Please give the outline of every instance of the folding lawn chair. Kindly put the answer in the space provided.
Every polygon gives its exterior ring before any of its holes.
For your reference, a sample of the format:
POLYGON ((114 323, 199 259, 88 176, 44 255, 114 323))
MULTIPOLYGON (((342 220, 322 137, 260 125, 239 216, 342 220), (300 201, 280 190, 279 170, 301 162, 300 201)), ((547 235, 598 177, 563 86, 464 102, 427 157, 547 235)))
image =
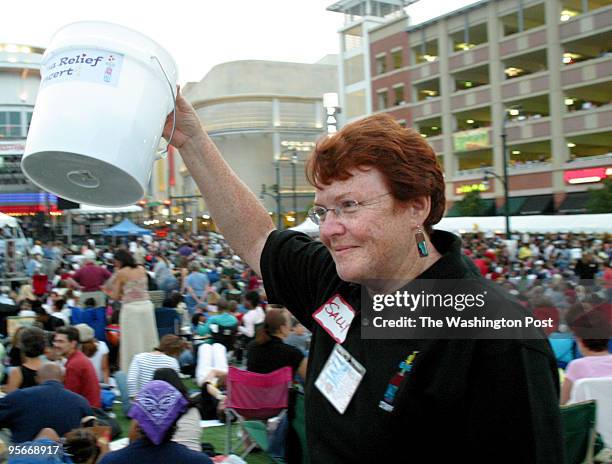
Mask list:
POLYGON ((292 369, 288 366, 266 374, 259 374, 229 366, 226 380, 227 392, 225 407, 227 433, 226 442, 226 455, 230 454, 232 449, 231 432, 232 416, 236 417, 243 431, 243 438, 242 443, 245 448, 242 458, 248 455, 256 445, 253 439, 249 445, 247 441, 248 433, 244 430, 243 423, 248 420, 259 420, 264 421, 285 412, 288 405, 289 390, 292 380, 292 369))
POLYGON ((561 421, 563 429, 563 436, 565 448, 565 464, 583 464, 593 463, 593 459, 596 433, 595 429, 596 409, 595 401, 586 401, 584 402, 561 406, 560 410, 561 414, 561 421))

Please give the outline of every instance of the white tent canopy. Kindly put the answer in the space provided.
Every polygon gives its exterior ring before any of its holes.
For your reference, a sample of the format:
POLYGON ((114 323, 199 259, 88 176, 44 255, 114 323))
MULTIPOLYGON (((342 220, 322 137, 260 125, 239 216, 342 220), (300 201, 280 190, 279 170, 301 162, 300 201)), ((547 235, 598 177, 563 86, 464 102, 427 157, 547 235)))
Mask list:
MULTIPOLYGON (((510 221, 510 230, 514 232, 543 233, 553 232, 566 233, 570 232, 577 233, 601 233, 605 232, 612 233, 612 214, 583 214, 581 215, 545 215, 511 216, 510 221)), ((493 217, 463 217, 443 218, 441 222, 433 227, 436 229, 459 233, 476 232, 505 232, 505 219, 502 215, 493 217)))
POLYGON ((91 205, 81 204, 78 209, 71 210, 71 214, 103 214, 126 213, 130 213, 143 211, 141 207, 136 205, 131 205, 117 208, 101 207, 91 205))
POLYGON ((304 233, 312 237, 319 237, 319 226, 313 222, 310 218, 307 217, 306 220, 297 226, 290 228, 292 230, 304 233))
MULTIPOLYGON (((553 232, 565 233, 569 232, 578 233, 601 233, 605 232, 612 233, 612 214, 583 214, 581 215, 545 215, 511 216, 510 221, 510 229, 514 232, 543 233, 553 232)), ((482 232, 505 233, 505 218, 501 216, 493 216, 491 217, 461 217, 443 218, 441 222, 435 225, 435 229, 444 230, 457 233, 482 232)), ((301 224, 290 229, 315 237, 319 235, 319 227, 308 218, 301 224)))
POLYGON ((17 227, 18 223, 17 219, 9 215, 3 214, 5 213, 0 213, 0 227, 6 227, 4 226, 13 227, 17 227))

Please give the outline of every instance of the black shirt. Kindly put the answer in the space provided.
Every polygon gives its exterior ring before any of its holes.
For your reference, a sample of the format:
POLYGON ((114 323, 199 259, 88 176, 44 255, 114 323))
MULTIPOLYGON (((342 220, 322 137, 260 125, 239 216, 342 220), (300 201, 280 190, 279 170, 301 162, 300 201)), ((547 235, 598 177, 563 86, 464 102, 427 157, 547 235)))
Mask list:
MULTIPOLYGON (((268 238, 261 257, 261 270, 269 302, 283 304, 313 333, 305 388, 306 398, 306 429, 312 463, 381 462, 390 459, 400 462, 444 461, 463 462, 554 463, 563 462, 558 401, 559 384, 555 360, 547 340, 381 340, 361 339, 360 286, 343 282, 337 274, 334 261, 325 246, 300 233, 275 231, 268 238), (357 312, 342 345, 367 370, 344 414, 340 414, 314 385, 335 344, 334 340, 312 319, 312 313, 338 292, 357 312), (420 350, 411 373, 402 381, 396 396, 395 408, 391 413, 381 409, 379 403, 400 362, 414 350, 420 350)), ((442 257, 419 277, 430 279, 476 279, 499 298, 507 298, 499 287, 481 278, 465 256, 461 255, 461 240, 448 232, 435 231, 430 238, 442 257)))
POLYGON ((22 382, 19 388, 23 389, 24 388, 32 387, 38 385, 36 379, 37 371, 22 365, 18 368, 20 368, 22 376, 22 382))
POLYGON ((298 349, 290 345, 285 344, 280 338, 272 336, 269 342, 259 345, 254 341, 248 344, 247 351, 247 370, 251 372, 266 374, 287 366, 291 367, 295 374, 304 357, 303 353, 298 349))
POLYGON ((12 346, 8 354, 9 358, 10 366, 21 366, 22 362, 21 354, 21 350, 20 348, 16 346, 12 346))
POLYGON ((50 332, 54 332, 57 328, 64 326, 65 324, 63 320, 57 317, 50 315, 49 314, 46 321, 42 322, 42 326, 43 330, 50 332))
POLYGON ((598 264, 592 261, 586 262, 580 259, 575 266, 575 272, 579 277, 581 279, 581 283, 589 284, 588 280, 593 280, 595 276, 598 271, 598 264))

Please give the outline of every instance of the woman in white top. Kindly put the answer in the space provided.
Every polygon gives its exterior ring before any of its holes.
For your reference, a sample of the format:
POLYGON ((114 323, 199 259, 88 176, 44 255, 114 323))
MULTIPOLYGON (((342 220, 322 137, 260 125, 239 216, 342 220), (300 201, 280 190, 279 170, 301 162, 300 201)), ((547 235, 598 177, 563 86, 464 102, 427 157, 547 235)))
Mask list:
POLYGON ((70 309, 65 307, 65 300, 61 299, 53 301, 52 311, 51 316, 58 318, 63 321, 66 326, 70 326, 70 313, 71 313, 70 309))
POLYGON ((75 325, 75 327, 79 332, 79 341, 81 344, 81 350, 91 361, 96 371, 99 381, 103 383, 109 384, 110 379, 109 356, 109 349, 105 342, 95 339, 95 332, 89 325, 83 323, 75 325))
POLYGON ((170 368, 179 373, 180 369, 178 359, 183 347, 183 341, 176 335, 169 334, 162 337, 158 347, 151 352, 137 354, 133 359, 130 365, 127 378, 127 384, 128 394, 130 398, 134 398, 141 388, 152 379, 156 370, 162 368, 170 368))
POLYGON ((167 368, 163 368, 155 371, 153 380, 162 380, 172 385, 183 394, 183 395, 189 402, 188 409, 178 421, 176 425, 177 429, 172 439, 172 441, 183 445, 190 449, 198 452, 202 452, 201 439, 202 433, 200 423, 201 419, 201 415, 197 407, 197 403, 190 398, 186 388, 175 371, 167 368))
POLYGON ((256 326, 263 323, 265 319, 265 311, 259 306, 261 302, 259 293, 256 291, 249 291, 244 298, 244 305, 248 310, 242 319, 242 325, 238 327, 238 332, 251 339, 255 336, 255 332, 256 326))

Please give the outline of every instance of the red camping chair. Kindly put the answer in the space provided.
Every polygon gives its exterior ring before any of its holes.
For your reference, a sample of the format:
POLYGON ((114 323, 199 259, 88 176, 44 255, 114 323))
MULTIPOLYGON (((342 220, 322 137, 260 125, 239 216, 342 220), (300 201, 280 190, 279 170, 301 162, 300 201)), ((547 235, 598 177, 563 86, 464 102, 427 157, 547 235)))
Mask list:
MULTIPOLYGON (((236 417, 241 425, 246 420, 266 420, 285 412, 288 406, 289 391, 292 381, 292 369, 287 366, 267 374, 255 373, 229 366, 226 382, 227 388, 227 396, 225 406, 227 436, 226 441, 226 455, 231 454, 231 430, 232 414, 236 417)), ((241 458, 245 458, 256 445, 253 439, 248 447, 245 442, 247 435, 242 427, 243 433, 243 443, 246 449, 241 458)))

